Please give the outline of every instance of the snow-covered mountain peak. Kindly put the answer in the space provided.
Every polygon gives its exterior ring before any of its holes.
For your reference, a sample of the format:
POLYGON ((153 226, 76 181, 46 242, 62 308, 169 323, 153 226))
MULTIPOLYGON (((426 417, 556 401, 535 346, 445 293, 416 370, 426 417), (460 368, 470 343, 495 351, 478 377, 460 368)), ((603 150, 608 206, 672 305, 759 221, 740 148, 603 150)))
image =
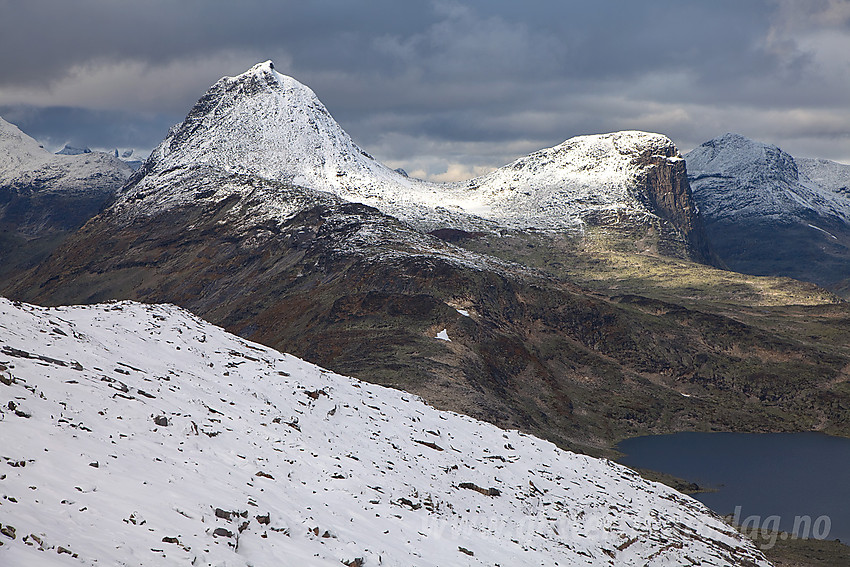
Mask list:
POLYGON ((132 171, 127 165, 110 155, 100 152, 92 152, 75 155, 54 154, 48 151, 34 139, 23 132, 16 126, 0 118, 0 188, 7 187, 16 190, 47 192, 69 193, 84 192, 93 190, 114 192, 130 175, 132 171))
POLYGON ((51 155, 36 140, 22 132, 17 126, 6 121, 0 116, 0 178, 24 167, 28 167, 45 161, 51 155))
MULTIPOLYGON (((163 176, 173 176, 175 172, 208 167, 236 174, 246 174, 333 194, 345 200, 367 204, 424 230, 448 227, 467 230, 487 230, 499 227, 568 230, 582 227, 587 217, 649 219, 657 215, 671 220, 676 217, 653 206, 662 199, 648 198, 645 184, 649 168, 675 168, 679 152, 666 136, 641 132, 623 132, 574 138, 556 146, 535 152, 489 174, 461 183, 440 184, 414 179, 384 165, 357 146, 308 87, 276 71, 270 61, 258 64, 239 76, 220 78, 196 104, 183 123, 173 128, 135 177, 120 207, 129 215, 146 215, 166 207, 191 202, 192 196, 164 192, 163 176)), ((687 185, 682 168, 666 178, 681 177, 687 185)), ((273 216, 281 207, 270 207, 269 217, 273 216)))
POLYGON ((635 168, 634 160, 642 156, 660 156, 673 159, 681 157, 673 142, 667 137, 660 134, 637 131, 622 131, 613 133, 579 136, 571 138, 554 147, 543 149, 521 158, 492 174, 483 176, 482 180, 499 176, 499 172, 504 170, 524 172, 532 183, 549 175, 581 177, 575 181, 589 182, 601 176, 610 182, 617 183, 628 182, 628 171, 635 168), (578 176, 579 172, 590 172, 584 177, 578 176))
POLYGON ((276 72, 271 61, 265 61, 234 77, 224 77, 214 84, 192 109, 183 123, 175 127, 152 154, 145 167, 147 173, 189 166, 207 165, 233 172, 255 174, 266 178, 302 184, 315 185, 327 168, 332 168, 356 155, 363 155, 331 116, 312 90, 292 78, 276 72))
POLYGON ((551 443, 427 406, 413 395, 344 377, 229 334, 173 306, 125 302, 92 306, 43 308, 0 300, 0 430, 2 565, 276 565, 284 559, 290 565, 476 566, 481 565, 640 565, 769 566, 752 544, 697 502, 611 462, 562 451, 551 443))
POLYGON ((694 195, 704 214, 709 218, 754 217, 765 217, 790 219, 812 214, 850 221, 850 202, 831 191, 825 189, 800 172, 794 157, 776 146, 752 140, 741 135, 728 133, 708 141, 686 154, 687 167, 694 195))
POLYGON ((748 179, 761 180, 764 175, 773 175, 784 180, 792 181, 798 178, 797 168, 793 157, 776 146, 756 141, 734 133, 728 133, 706 142, 688 154, 688 169, 691 176, 697 178, 703 175, 712 175, 719 171, 748 179))
POLYGON ((479 178, 466 182, 469 188, 478 190, 494 215, 517 219, 517 223, 535 227, 535 219, 559 219, 562 227, 568 219, 577 224, 594 215, 625 214, 634 217, 667 216, 652 204, 658 200, 648 194, 653 191, 646 182, 650 169, 661 167, 669 171, 668 180, 676 177, 676 167, 684 182, 684 170, 681 155, 671 140, 660 134, 635 131, 622 132, 581 136, 571 138, 556 146, 540 150, 479 178))
POLYGON ((256 74, 264 74, 274 72, 279 75, 275 70, 274 64, 272 60, 268 60, 256 64, 245 73, 242 74, 247 74, 251 73, 256 74))

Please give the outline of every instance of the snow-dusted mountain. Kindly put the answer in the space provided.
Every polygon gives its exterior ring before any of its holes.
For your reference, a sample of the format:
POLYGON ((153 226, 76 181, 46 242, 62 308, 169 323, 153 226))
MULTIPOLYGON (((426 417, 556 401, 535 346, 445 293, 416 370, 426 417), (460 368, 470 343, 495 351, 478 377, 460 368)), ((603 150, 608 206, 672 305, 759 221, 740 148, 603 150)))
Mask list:
POLYGON ((695 501, 613 463, 563 451, 548 442, 429 407, 412 395, 347 378, 226 333, 175 307, 128 303, 46 309, 0 299, 0 467, 0 562, 4 565, 273 565, 283 560, 292 565, 684 565, 769 565, 753 545, 695 501))
MULTIPOLYGON (((736 134, 727 134, 708 141, 685 155, 693 194, 703 214, 711 221, 728 218, 773 218, 777 220, 796 220, 802 216, 813 215, 832 218, 845 222, 850 221, 850 201, 814 181, 801 171, 793 157, 776 146, 754 141, 736 134)), ((818 167, 809 167, 810 173, 816 174, 818 167)))
POLYGON ((850 198, 850 165, 835 162, 830 160, 810 158, 795 158, 799 172, 821 187, 837 193, 845 197, 850 198))
POLYGON ((751 140, 736 134, 727 134, 704 143, 685 155, 693 196, 705 220, 705 227, 714 249, 730 268, 747 273, 788 276, 825 285, 850 277, 850 199, 845 191, 850 177, 850 167, 823 160, 798 160, 775 146, 751 140))
POLYGON ((60 151, 54 152, 58 155, 76 155, 92 153, 91 149, 87 147, 83 147, 83 148, 72 146, 66 143, 60 151))
POLYGON ((53 154, 42 147, 39 143, 12 124, 0 118, 0 188, 3 192, 14 191, 21 194, 79 195, 101 192, 113 193, 125 182, 132 172, 131 168, 111 155, 101 152, 86 152, 75 154, 53 154))
POLYGON ((413 179, 376 161, 353 142, 309 88, 275 71, 271 62, 264 62, 238 76, 221 78, 197 103, 182 124, 175 126, 134 178, 137 182, 126 198, 131 213, 146 214, 165 205, 185 202, 186 195, 162 194, 163 179, 184 168, 208 167, 233 173, 248 174, 335 194, 345 200, 364 203, 425 230, 447 227, 470 230, 500 227, 568 230, 580 228, 587 222, 621 222, 627 219, 640 223, 667 222, 686 239, 699 232, 680 154, 666 136, 635 131, 579 137, 529 155, 491 173, 464 183, 440 184, 413 179))
POLYGON ((76 229, 102 209, 105 204, 113 198, 132 172, 131 168, 111 155, 95 152, 72 155, 56 155, 49 152, 15 126, 0 118, 0 282, 7 278, 14 280, 23 270, 36 264, 53 250, 69 232, 76 229))

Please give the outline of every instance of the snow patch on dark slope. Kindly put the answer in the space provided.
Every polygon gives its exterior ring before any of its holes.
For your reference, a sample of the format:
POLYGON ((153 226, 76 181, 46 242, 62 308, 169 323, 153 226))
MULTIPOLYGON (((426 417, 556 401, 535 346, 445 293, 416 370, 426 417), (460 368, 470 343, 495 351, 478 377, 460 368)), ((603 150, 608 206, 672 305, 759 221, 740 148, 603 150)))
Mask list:
POLYGON ((501 228, 580 229, 589 216, 631 217, 640 222, 658 214, 643 185, 648 171, 657 167, 675 168, 682 156, 666 136, 635 131, 578 137, 518 160, 487 175, 461 183, 439 184, 411 178, 376 161, 353 142, 309 88, 275 70, 271 62, 264 62, 238 76, 221 78, 197 103, 182 124, 175 126, 134 178, 137 183, 128 196, 127 212, 132 215, 149 214, 161 207, 179 204, 186 196, 156 194, 163 177, 188 167, 207 166, 235 173, 248 174, 332 193, 346 200, 367 204, 426 231, 446 227, 468 230, 501 228))
POLYGON ((646 481, 621 465, 559 450, 550 443, 429 407, 414 396, 350 379, 229 334, 173 306, 125 302, 79 307, 41 308, 0 299, 0 525, 0 565, 274 565, 283 559, 291 565, 686 565, 769 565, 754 547, 699 503, 664 486, 646 481))

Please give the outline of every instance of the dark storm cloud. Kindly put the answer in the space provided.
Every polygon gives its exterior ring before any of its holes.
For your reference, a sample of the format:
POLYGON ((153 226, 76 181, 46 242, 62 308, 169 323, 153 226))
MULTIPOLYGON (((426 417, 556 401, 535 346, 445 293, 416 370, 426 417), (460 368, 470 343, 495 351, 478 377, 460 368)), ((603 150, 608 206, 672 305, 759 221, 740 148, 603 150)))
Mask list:
POLYGON ((241 72, 257 61, 273 58, 278 68, 312 87, 355 140, 379 158, 424 175, 471 173, 574 135, 633 128, 664 132, 685 149, 729 130, 778 144, 797 154, 850 160, 850 3, 846 0, 711 0, 672 0, 575 2, 480 0, 423 2, 324 0, 310 2, 250 1, 244 2, 151 0, 131 5, 112 1, 0 0, 0 105, 37 112, 44 107, 41 135, 52 140, 71 138, 70 129, 93 138, 79 143, 110 148, 126 133, 137 133, 136 147, 151 148, 216 78, 241 72))

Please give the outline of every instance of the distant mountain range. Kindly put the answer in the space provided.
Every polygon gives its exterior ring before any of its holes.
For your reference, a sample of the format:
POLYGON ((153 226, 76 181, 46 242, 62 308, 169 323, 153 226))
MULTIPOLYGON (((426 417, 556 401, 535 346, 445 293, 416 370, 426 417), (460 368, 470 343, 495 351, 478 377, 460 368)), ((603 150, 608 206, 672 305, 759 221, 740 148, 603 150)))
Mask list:
POLYGON ((308 88, 280 74, 268 62, 214 84, 126 184, 109 207, 68 238, 47 260, 3 289, 11 297, 52 305, 122 299, 175 303, 235 333, 351 375, 417 393, 435 405, 511 427, 534 431, 567 447, 605 450, 613 440, 636 434, 708 426, 721 429, 794 429, 816 422, 844 428, 843 414, 831 406, 809 404, 813 390, 821 391, 844 365, 844 356, 824 357, 820 346, 800 343, 773 330, 735 320, 708 296, 740 294, 755 305, 789 301, 831 306, 837 299, 812 286, 750 279, 693 262, 719 262, 710 250, 688 183, 684 160, 667 137, 632 131, 575 138, 465 183, 442 185, 413 180, 380 164, 357 147, 308 88), (697 272, 703 292, 679 283, 683 269, 691 280, 697 272), (726 345, 732 339, 748 354, 730 354, 726 345), (768 397, 784 409, 778 414, 761 403, 768 397), (646 278, 664 282, 644 291, 646 278), (793 370, 781 360, 799 360, 793 370))
MULTIPOLYGON (((630 221, 643 226, 653 224, 671 240, 681 242, 689 253, 703 259, 707 252, 697 216, 687 191, 683 160, 672 142, 663 135, 631 132, 575 138, 518 160, 487 175, 463 183, 437 184, 414 179, 384 166, 355 145, 309 88, 275 71, 271 62, 265 62, 237 77, 221 79, 197 103, 183 123, 172 129, 134 178, 125 204, 146 214, 184 201, 189 196, 168 194, 160 187, 163 173, 205 167, 224 172, 248 175, 329 193, 349 202, 366 204, 425 231, 448 227, 463 230, 534 229, 579 230, 587 223, 606 224, 630 221)), ((269 215, 279 216, 280 210, 270 205, 269 215)))

